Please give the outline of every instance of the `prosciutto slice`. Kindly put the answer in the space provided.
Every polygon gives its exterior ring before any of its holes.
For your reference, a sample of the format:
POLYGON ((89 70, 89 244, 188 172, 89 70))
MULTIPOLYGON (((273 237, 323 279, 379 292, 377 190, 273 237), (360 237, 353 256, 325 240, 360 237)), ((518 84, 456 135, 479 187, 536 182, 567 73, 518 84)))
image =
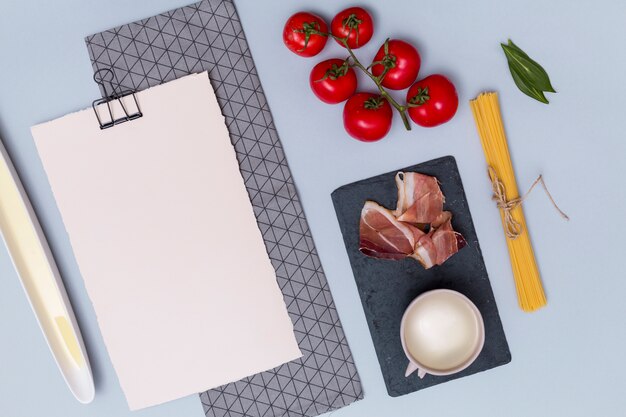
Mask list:
POLYGON ((451 218, 448 218, 445 222, 436 229, 434 231, 431 239, 435 248, 436 256, 435 264, 440 265, 466 245, 466 241, 461 234, 453 230, 451 223, 451 218))
POLYGON ((360 251, 366 255, 378 258, 389 259, 403 259, 410 255, 414 252, 415 242, 415 237, 419 230, 415 231, 416 228, 398 221, 393 215, 391 211, 372 201, 367 201, 362 209, 360 223, 360 251))
POLYGON ((416 245, 414 251, 410 256, 415 259, 418 260, 425 269, 429 269, 436 264, 437 257, 437 253, 435 245, 432 239, 432 237, 434 230, 431 230, 428 234, 424 234, 421 238, 416 241, 416 245))
POLYGON ((436 265, 441 265, 449 258, 466 245, 466 242, 462 235, 454 231, 451 224, 451 215, 449 215, 443 223, 436 228, 434 227, 426 234, 415 240, 415 248, 414 253, 409 256, 419 261, 426 270, 436 265))
POLYGON ((412 172, 398 172, 395 179, 398 190, 398 200, 397 207, 394 214, 399 221, 415 224, 432 224, 443 211, 444 196, 439 186, 437 179, 434 177, 412 172))
POLYGON ((452 214, 443 210, 444 198, 436 178, 422 174, 399 172, 396 176, 396 184, 398 188, 398 201, 396 209, 392 211, 372 201, 367 201, 362 209, 360 223, 360 251, 368 256, 382 259, 399 260, 409 257, 418 260, 425 269, 442 264, 467 244, 463 236, 453 230, 451 222, 452 214))

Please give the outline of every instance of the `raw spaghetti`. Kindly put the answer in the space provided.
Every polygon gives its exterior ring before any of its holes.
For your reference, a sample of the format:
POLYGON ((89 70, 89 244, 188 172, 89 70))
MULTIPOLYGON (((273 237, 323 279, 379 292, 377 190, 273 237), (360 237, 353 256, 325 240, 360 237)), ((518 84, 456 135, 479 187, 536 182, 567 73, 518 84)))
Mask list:
POLYGON ((546 305, 547 301, 534 255, 524 216, 519 193, 508 148, 499 105, 497 93, 493 92, 487 92, 470 101, 471 107, 488 166, 490 179, 494 187, 494 193, 497 197, 511 262, 520 307, 525 311, 534 311, 546 305))

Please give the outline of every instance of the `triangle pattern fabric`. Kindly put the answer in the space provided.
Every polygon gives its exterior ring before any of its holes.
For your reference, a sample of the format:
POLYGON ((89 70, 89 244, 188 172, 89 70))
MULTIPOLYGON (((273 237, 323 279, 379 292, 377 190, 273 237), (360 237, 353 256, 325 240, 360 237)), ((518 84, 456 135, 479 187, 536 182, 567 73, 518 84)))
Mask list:
POLYGON ((229 130, 248 192, 289 312, 303 357, 273 369, 200 394, 206 416, 293 417, 314 416, 345 406, 363 397, 358 375, 323 271, 292 178, 242 27, 232 0, 206 0, 201 2, 89 36, 86 41, 94 71, 106 68, 113 70, 119 90, 131 89, 138 91, 190 74, 207 70, 229 130))

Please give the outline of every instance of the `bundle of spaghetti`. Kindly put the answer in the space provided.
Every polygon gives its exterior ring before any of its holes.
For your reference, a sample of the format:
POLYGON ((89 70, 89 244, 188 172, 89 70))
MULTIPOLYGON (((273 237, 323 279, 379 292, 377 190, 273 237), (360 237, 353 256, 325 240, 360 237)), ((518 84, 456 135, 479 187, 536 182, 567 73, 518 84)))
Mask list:
MULTIPOLYGON (((491 180, 495 190, 497 185, 503 186, 505 203, 519 200, 519 195, 502 120, 497 93, 493 92, 481 94, 470 102, 471 107, 490 173, 491 180)), ((499 204, 502 221, 505 232, 520 308, 525 311, 533 311, 545 306, 547 302, 532 247, 523 211, 521 204, 513 204, 507 214, 503 204, 499 204), (518 223, 518 233, 511 233, 511 224, 518 223)))

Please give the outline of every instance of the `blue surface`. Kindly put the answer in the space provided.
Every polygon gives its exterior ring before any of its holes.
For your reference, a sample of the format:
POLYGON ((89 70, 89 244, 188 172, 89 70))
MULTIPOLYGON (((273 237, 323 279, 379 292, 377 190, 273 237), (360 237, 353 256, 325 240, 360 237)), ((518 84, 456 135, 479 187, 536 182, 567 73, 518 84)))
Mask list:
MULTIPOLYGON (((622 262, 626 224, 626 189, 623 185, 626 119, 624 113, 626 50, 620 43, 626 36, 626 4, 618 1, 555 1, 497 2, 492 0, 421 2, 403 0, 386 7, 373 0, 360 2, 372 9, 378 29, 372 42, 357 53, 367 61, 387 35, 415 41, 423 57, 422 75, 443 71, 456 82, 462 104, 455 119, 443 127, 405 132, 397 119, 387 140, 366 145, 347 138, 341 126, 341 106, 324 106, 308 91, 308 73, 313 64, 325 57, 346 55, 335 45, 329 46, 318 59, 301 59, 287 52, 280 39, 283 21, 297 9, 312 9, 327 17, 353 2, 301 2, 236 0, 248 40, 363 382, 366 399, 332 414, 336 416, 555 416, 622 415, 626 402, 623 372, 626 367, 626 334, 624 330, 626 282, 622 262), (510 365, 398 398, 387 396, 330 199, 330 192, 340 185, 450 153, 457 159, 513 357, 510 365), (539 190, 524 205, 550 304, 535 315, 519 311, 500 221, 492 202, 482 153, 467 101, 485 88, 499 91, 519 185, 524 190, 541 172, 562 208, 573 218, 569 223, 561 220, 539 190), (520 94, 511 80, 499 43, 510 37, 546 68, 559 94, 549 96, 548 107, 520 94)), ((28 127, 88 106, 97 95, 83 36, 186 4, 189 0, 111 1, 78 0, 36 1, 2 0, 0 18, 0 133, 38 213, 62 272, 90 353, 96 380, 96 399, 91 405, 78 405, 65 386, 41 334, 4 248, 0 248, 0 416, 155 416, 202 417, 202 409, 197 395, 130 414, 100 335, 94 315, 28 127)))

